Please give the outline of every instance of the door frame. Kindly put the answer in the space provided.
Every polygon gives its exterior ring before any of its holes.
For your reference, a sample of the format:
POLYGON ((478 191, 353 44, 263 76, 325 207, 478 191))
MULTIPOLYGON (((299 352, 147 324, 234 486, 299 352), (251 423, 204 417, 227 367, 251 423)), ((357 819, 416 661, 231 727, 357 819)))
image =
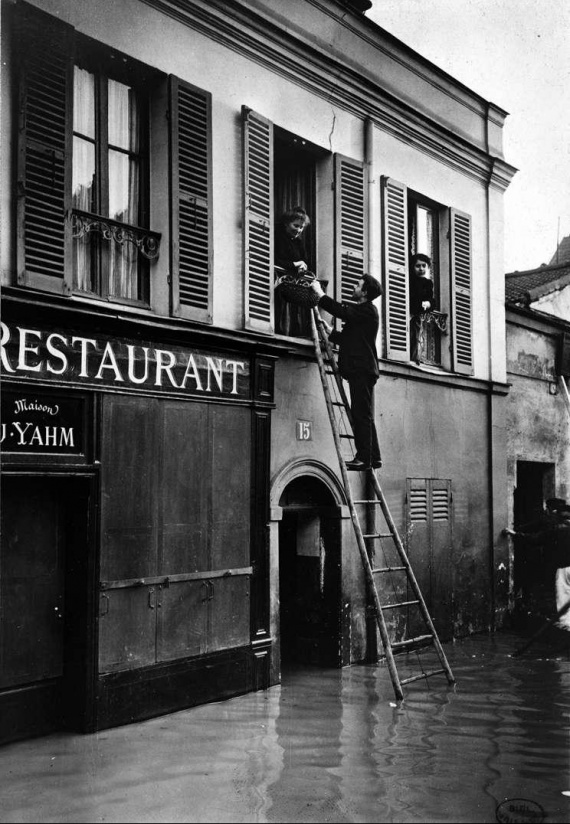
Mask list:
POLYGON ((347 523, 351 527, 350 513, 343 488, 338 478, 328 466, 318 461, 309 459, 298 459, 287 463, 272 480, 270 488, 269 537, 269 566, 270 632, 273 639, 273 652, 271 658, 271 683, 279 683, 281 676, 280 614, 279 593, 279 525, 282 520, 284 509, 279 504, 282 495, 287 486, 295 479, 301 477, 318 479, 327 489, 333 498, 332 506, 337 507, 339 522, 339 548, 341 564, 341 577, 339 610, 341 614, 341 636, 340 640, 341 654, 339 666, 344 666, 350 663, 350 646, 344 643, 344 635, 349 632, 344 622, 348 619, 340 608, 343 598, 344 577, 342 568, 343 546, 344 537, 347 532, 347 523))
POLYGON ((98 473, 91 471, 70 471, 66 468, 31 471, 11 467, 3 471, 0 482, 2 486, 14 480, 44 480, 46 484, 59 482, 69 496, 69 505, 64 508, 66 523, 64 573, 64 601, 66 605, 64 615, 63 659, 64 673, 61 679, 49 679, 6 688, 0 691, 0 743, 46 734, 64 729, 79 732, 88 732, 94 729, 94 715, 96 644, 96 599, 97 562, 95 525, 99 483, 98 473), (84 537, 83 554, 74 556, 80 563, 71 564, 70 546, 81 541, 81 533, 84 537), (65 718, 61 715, 61 706, 73 708, 65 718), (74 600, 77 608, 67 609, 74 600), (2 718, 11 720, 2 724, 2 718))

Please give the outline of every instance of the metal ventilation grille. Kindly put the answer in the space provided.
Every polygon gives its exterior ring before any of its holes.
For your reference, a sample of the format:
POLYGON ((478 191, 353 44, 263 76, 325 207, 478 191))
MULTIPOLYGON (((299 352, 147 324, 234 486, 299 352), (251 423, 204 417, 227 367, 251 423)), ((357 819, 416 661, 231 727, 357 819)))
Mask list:
POLYGON ((442 489, 432 489, 432 516, 434 521, 448 521, 450 518, 450 500, 447 488, 442 489))
POLYGON ((412 489, 410 492, 409 506, 410 520, 413 522, 427 522, 428 518, 428 506, 427 489, 412 489))

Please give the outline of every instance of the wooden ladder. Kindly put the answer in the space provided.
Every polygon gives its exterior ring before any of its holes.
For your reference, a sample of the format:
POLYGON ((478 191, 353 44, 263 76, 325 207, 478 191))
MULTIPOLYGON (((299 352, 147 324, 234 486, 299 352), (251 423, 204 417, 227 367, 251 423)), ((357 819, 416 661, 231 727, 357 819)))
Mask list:
POLYGON ((354 439, 350 406, 331 345, 323 329, 323 323, 316 306, 311 313, 313 341, 347 501, 379 632, 396 698, 401 701, 404 696, 402 687, 410 682, 445 673, 449 684, 454 684, 455 680, 437 634, 380 485, 374 469, 366 469, 368 488, 375 494, 373 498, 355 501, 352 492, 342 446, 342 440, 352 441, 354 447, 354 439), (416 607, 425 627, 424 633, 400 642, 390 642, 385 613, 416 607), (395 661, 395 654, 406 653, 429 646, 434 646, 440 664, 438 668, 405 678, 400 680, 395 661), (393 574, 405 575, 407 588, 413 593, 410 599, 399 599, 394 603, 381 604, 376 579, 393 574), (396 551, 396 563, 374 568, 372 562, 374 542, 390 538, 396 551), (363 532, 357 507, 365 507, 363 516, 370 523, 376 523, 375 513, 379 507, 383 515, 388 532, 377 532, 374 525, 371 532, 363 532))

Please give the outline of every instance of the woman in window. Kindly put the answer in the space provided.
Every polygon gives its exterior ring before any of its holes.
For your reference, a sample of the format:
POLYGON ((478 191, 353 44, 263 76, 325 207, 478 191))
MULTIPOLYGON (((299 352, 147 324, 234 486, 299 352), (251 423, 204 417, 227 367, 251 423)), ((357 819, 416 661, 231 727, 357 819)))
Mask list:
MULTIPOLYGON (((283 213, 277 223, 274 239, 274 255, 276 287, 284 276, 297 276, 308 272, 307 255, 304 242, 303 233, 310 222, 307 212, 299 205, 283 213)), ((307 309, 288 303, 279 296, 279 290, 276 290, 276 317, 277 331, 283 334, 292 335, 302 335, 307 327, 306 322, 307 309)))
POLYGON ((434 285, 431 273, 432 261, 428 255, 421 253, 413 254, 411 259, 410 292, 410 310, 411 320, 410 324, 411 342, 411 360, 418 364, 425 359, 426 313, 435 310, 434 285))

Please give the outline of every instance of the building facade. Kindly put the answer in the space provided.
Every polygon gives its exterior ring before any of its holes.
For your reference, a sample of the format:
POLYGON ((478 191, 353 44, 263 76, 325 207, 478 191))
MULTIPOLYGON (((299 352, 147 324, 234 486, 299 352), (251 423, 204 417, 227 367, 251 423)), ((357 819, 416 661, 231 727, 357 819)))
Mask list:
MULTIPOLYGON (((568 501, 570 494, 570 407, 566 387, 570 369, 570 328, 568 309, 570 305, 570 267, 567 263, 544 265, 536 269, 510 273, 506 275, 507 337, 507 371, 510 388, 507 407, 508 429, 508 525, 524 532, 526 525, 540 519, 547 499, 556 497, 568 501)), ((554 591, 554 570, 546 547, 528 547, 523 539, 515 539, 511 546, 512 596, 511 609, 515 620, 522 626, 532 626, 552 618, 556 611, 554 591)))
MULTIPOLYGON (((502 247, 502 196, 515 170, 502 157, 502 129, 506 113, 457 82, 370 21, 354 3, 321 0, 206 2, 202 0, 99 0, 88 2, 2 0, 2 559, 2 735, 5 740, 63 727, 90 731, 277 684, 287 659, 323 666, 345 666, 376 655, 364 584, 305 313, 284 307, 274 292, 274 232, 282 211, 300 203, 312 218, 305 237, 309 266, 338 300, 349 298, 360 276, 368 271, 383 283, 376 412, 383 459, 381 481, 442 640, 495 627, 508 609, 508 547, 499 534, 506 522, 505 404, 506 384, 502 247), (410 363, 409 257, 420 250, 430 255, 440 324, 429 324, 426 363, 410 363)), ((401 638, 406 622, 389 628, 401 638)))

